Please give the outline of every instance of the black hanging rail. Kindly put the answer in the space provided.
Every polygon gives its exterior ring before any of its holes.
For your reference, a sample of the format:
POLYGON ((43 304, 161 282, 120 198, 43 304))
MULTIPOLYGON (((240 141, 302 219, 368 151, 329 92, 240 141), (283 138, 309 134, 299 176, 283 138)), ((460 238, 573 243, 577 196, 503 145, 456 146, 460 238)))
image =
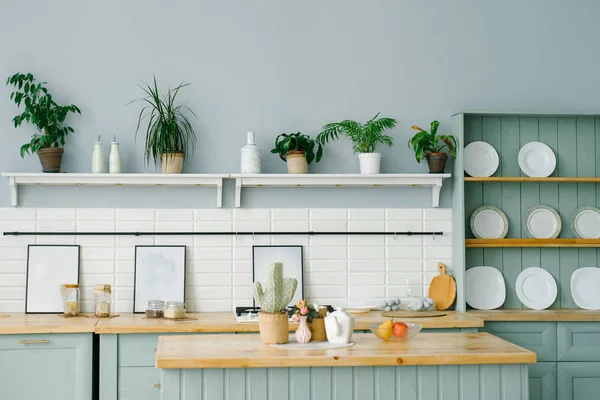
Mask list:
POLYGON ((23 232, 15 231, 13 232, 3 232, 3 236, 228 236, 263 236, 294 235, 306 235, 310 236, 325 235, 338 235, 379 236, 443 236, 443 231, 433 232, 413 232, 409 231, 395 232, 315 232, 311 231, 303 232, 23 232))

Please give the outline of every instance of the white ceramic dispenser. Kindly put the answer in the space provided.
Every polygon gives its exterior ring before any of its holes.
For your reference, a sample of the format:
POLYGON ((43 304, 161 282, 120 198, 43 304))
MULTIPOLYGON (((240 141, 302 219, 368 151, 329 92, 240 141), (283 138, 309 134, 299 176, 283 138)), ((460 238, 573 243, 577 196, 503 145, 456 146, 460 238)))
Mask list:
POLYGON ((116 139, 116 134, 114 140, 111 144, 111 150, 109 158, 109 173, 121 173, 121 164, 120 155, 119 144, 116 139))
POLYGON ((255 132, 250 130, 247 134, 247 143, 241 150, 241 174, 257 174, 261 173, 260 149, 256 146, 255 141, 255 132))
POLYGON ((92 156, 92 173, 105 173, 104 166, 104 157, 102 148, 102 144, 100 134, 98 137, 98 141, 94 143, 94 148, 92 156))

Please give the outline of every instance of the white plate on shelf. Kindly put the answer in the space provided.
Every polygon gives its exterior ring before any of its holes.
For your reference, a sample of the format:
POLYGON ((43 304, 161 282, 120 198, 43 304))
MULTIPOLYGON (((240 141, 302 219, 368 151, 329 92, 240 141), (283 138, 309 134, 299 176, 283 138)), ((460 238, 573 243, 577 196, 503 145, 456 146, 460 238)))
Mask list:
POLYGON ((477 141, 469 144, 465 147, 463 152, 464 160, 464 169, 471 177, 489 177, 495 173, 499 165, 499 157, 497 152, 494 147, 487 143, 482 141, 477 141))
POLYGON ((504 302, 506 298, 506 287, 504 279, 499 270, 493 267, 485 266, 476 266, 466 270, 465 278, 466 296, 466 301, 468 305, 475 309, 488 310, 499 308, 504 302))
POLYGON ((520 149, 518 156, 518 162, 521 169, 528 177, 548 177, 553 173, 556 166, 556 156, 550 147, 541 142, 529 142, 520 149))
POLYGON ((580 308, 588 310, 600 310, 600 268, 592 267, 578 268, 572 275, 570 284, 572 296, 574 301, 580 308))
POLYGON ((470 220, 470 224, 471 230, 474 236, 479 239, 500 239, 506 237, 509 228, 507 216, 503 211, 496 207, 492 206, 481 206, 472 213, 470 220))
POLYGON ((550 307, 556 299, 557 295, 557 285, 555 279, 550 273, 543 269, 538 267, 531 267, 525 269, 518 275, 515 286, 517 295, 520 301, 528 308, 536 310, 541 310, 550 307))
POLYGON ((571 219, 571 228, 576 237, 587 239, 600 239, 600 209, 595 207, 581 207, 574 212, 571 219))
POLYGON ((559 213, 552 207, 541 205, 537 205, 528 210, 524 219, 524 229, 527 236, 531 238, 546 239, 559 237, 562 227, 562 222, 559 213))

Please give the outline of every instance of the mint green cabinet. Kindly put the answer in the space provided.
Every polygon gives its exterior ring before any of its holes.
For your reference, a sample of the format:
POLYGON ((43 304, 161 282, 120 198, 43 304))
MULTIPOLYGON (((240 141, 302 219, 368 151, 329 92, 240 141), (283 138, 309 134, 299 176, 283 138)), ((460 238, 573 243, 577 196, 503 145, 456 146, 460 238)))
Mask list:
POLYGON ((532 351, 536 353, 538 362, 553 361, 557 361, 557 328, 555 322, 486 322, 483 330, 532 351))
POLYGON ((92 399, 92 366, 93 362, 92 349, 92 334, 85 334, 62 334, 0 335, 0 399, 37 400, 41 399, 80 400, 92 399))
POLYGON ((161 388, 160 379, 160 370, 152 366, 153 367, 123 367, 118 369, 118 398, 121 400, 160 400, 160 392, 161 388))
POLYGON ((557 381, 558 385, 558 398, 561 400, 598 400, 600 397, 600 362, 558 362, 558 377, 557 381))
POLYGON ((592 322, 574 322, 570 323, 558 323, 558 361, 591 361, 600 362, 600 323, 592 322))
POLYGON ((537 362, 539 363, 529 365, 529 400, 558 400, 557 393, 557 363, 553 362, 537 362))

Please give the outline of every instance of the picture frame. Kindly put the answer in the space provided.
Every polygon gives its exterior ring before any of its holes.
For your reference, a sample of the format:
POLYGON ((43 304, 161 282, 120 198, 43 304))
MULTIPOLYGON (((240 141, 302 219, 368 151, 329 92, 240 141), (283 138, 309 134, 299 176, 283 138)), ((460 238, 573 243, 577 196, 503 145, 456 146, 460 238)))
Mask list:
MULTIPOLYGON (((298 281, 298 286, 294 295, 288 306, 293 306, 300 300, 304 298, 303 271, 303 245, 256 245, 252 247, 253 255, 253 269, 252 282, 262 281, 264 276, 263 271, 270 263, 279 262, 283 263, 284 278, 296 278, 298 281)), ((255 301, 253 297, 253 306, 256 307, 255 301)))
POLYGON ((64 310, 63 301, 60 289, 61 284, 79 284, 80 262, 80 245, 29 244, 27 251, 25 314, 61 314, 64 310))
POLYGON ((133 313, 144 313, 147 301, 151 300, 174 301, 185 302, 186 282, 186 256, 187 250, 185 245, 135 245, 134 270, 133 313))

